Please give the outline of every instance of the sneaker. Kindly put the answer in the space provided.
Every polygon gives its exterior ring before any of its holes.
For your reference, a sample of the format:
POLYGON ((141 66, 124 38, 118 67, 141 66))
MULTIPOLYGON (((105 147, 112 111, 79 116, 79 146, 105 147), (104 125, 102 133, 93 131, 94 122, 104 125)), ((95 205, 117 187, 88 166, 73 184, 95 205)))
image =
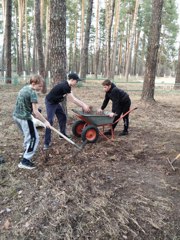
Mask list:
POLYGON ((51 145, 45 144, 44 143, 43 150, 48 150, 50 146, 51 145))
POLYGON ((109 131, 106 131, 105 130, 104 135, 112 135, 111 130, 107 130, 109 131))
POLYGON ((123 130, 119 135, 119 136, 123 136, 128 135, 128 131, 123 130))
POLYGON ((3 157, 1 155, 0 158, 0 164, 6 163, 5 162, 5 161, 3 157))
POLYGON ((34 162, 33 164, 30 160, 26 159, 23 159, 18 165, 19 168, 27 169, 31 169, 30 170, 35 168, 34 162))
MULTIPOLYGON (((71 136, 70 136, 66 134, 62 134, 64 135, 68 138, 71 139, 71 136)), ((60 135, 59 134, 59 139, 62 140, 64 138, 60 135)))

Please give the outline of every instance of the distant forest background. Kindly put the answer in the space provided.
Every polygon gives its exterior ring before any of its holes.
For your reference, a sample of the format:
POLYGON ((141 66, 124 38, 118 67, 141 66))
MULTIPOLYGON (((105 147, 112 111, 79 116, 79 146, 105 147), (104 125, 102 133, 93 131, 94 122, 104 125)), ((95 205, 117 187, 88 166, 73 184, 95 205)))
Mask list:
POLYGON ((116 76, 122 75, 128 81, 129 75, 140 76, 144 76, 146 71, 148 51, 155 58, 150 60, 154 63, 154 67, 150 67, 156 72, 151 75, 162 76, 175 76, 178 63, 178 49, 179 45, 177 38, 179 30, 178 19, 178 10, 176 0, 142 0, 109 0, 103 1, 98 0, 94 1, 76 0, 64 0, 60 1, 50 0, 2 0, 0 6, 2 19, 1 17, 0 27, 3 38, 1 49, 1 59, 0 63, 2 75, 6 74, 7 82, 10 82, 11 73, 21 76, 25 73, 28 75, 32 73, 39 73, 45 78, 50 71, 55 83, 58 79, 65 79, 67 72, 72 71, 79 73, 81 77, 85 79, 88 73, 94 74, 95 78, 101 76, 113 79, 116 76))

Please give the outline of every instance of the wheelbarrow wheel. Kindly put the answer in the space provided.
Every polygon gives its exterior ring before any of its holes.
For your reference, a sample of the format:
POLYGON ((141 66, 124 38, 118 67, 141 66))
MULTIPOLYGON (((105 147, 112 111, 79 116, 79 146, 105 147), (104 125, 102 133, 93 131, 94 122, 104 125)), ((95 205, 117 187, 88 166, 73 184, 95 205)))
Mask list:
POLYGON ((92 125, 87 125, 89 126, 86 126, 83 130, 81 135, 82 137, 83 142, 86 141, 89 143, 95 143, 97 140, 99 136, 99 131, 97 127, 92 125))
POLYGON ((74 122, 72 126, 72 133, 75 135, 73 136, 80 137, 81 137, 82 131, 86 123, 85 122, 81 120, 78 120, 74 122))

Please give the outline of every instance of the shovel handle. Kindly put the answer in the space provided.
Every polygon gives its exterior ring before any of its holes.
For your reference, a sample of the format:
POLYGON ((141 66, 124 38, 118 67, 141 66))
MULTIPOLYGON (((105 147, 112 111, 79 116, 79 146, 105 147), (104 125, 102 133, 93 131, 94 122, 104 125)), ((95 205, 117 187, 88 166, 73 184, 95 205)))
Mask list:
MULTIPOLYGON (((70 139, 63 134, 55 128, 52 126, 49 128, 52 130, 65 139, 65 140, 74 145, 80 150, 83 149, 81 148, 83 147, 79 146, 70 139)), ((45 124, 43 123, 41 123, 45 126, 43 127, 46 128, 45 124)))
POLYGON ((79 146, 70 139, 63 134, 55 128, 52 126, 49 128, 52 130, 65 139, 65 140, 74 145, 78 148, 81 149, 81 147, 79 146))

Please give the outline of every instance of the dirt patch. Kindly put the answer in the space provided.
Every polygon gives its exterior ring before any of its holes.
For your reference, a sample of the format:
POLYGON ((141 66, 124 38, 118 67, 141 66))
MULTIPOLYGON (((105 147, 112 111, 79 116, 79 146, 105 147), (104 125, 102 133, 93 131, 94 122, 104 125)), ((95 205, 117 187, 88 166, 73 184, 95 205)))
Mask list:
MULTIPOLYGON (((0 219, 1 239, 53 239, 116 239, 161 240, 180 239, 180 205, 179 201, 180 195, 180 161, 178 160, 173 164, 177 171, 173 171, 167 160, 175 158, 180 150, 180 106, 179 95, 164 94, 156 96, 157 103, 153 105, 144 105, 139 101, 140 97, 138 93, 130 93, 133 105, 139 108, 130 115, 130 132, 128 136, 121 137, 117 136, 122 129, 122 122, 118 123, 114 141, 107 141, 100 137, 96 144, 87 144, 83 150, 77 154, 75 148, 67 142, 58 138, 57 134, 53 133, 53 144, 51 149, 46 152, 42 151, 44 130, 39 130, 41 141, 38 153, 34 159, 37 168, 31 171, 18 169, 17 165, 22 154, 22 137, 12 119, 12 112, 19 87, 0 86, 1 101, 0 124, 0 154, 5 158, 5 163, 0 165, 0 200, 1 204, 0 211, 0 219)), ((86 102, 97 108, 101 105, 103 94, 99 83, 96 87, 86 86, 76 89, 75 94, 86 102)), ((71 134, 71 128, 75 117, 71 109, 76 106, 68 104, 69 119, 68 124, 68 130, 71 134)), ((44 112, 44 96, 40 96, 40 101, 44 112)), ((82 143, 80 139, 73 136, 73 140, 78 144, 82 143)), ((54 126, 57 128, 57 121, 54 126)))

